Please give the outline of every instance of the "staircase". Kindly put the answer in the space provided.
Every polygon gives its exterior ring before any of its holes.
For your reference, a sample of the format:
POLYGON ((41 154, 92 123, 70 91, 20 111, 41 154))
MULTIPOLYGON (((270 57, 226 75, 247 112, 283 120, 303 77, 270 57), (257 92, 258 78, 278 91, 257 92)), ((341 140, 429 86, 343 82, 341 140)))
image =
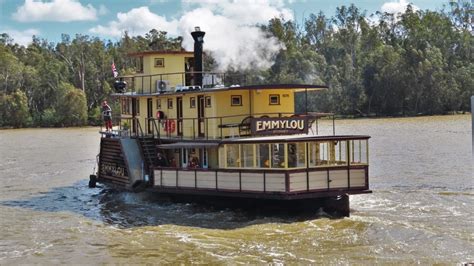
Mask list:
POLYGON ((151 137, 150 138, 146 137, 142 137, 138 139, 140 146, 144 159, 145 164, 145 168, 149 175, 151 176, 151 171, 156 164, 157 158, 157 140, 151 137))

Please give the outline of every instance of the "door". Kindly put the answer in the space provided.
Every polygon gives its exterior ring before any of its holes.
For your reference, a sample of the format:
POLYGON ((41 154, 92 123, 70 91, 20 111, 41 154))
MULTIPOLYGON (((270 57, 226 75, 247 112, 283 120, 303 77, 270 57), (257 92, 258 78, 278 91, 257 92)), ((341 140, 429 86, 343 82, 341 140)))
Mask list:
POLYGON ((152 122, 153 116, 153 100, 152 98, 148 98, 147 101, 147 123, 146 121, 147 127, 147 132, 148 134, 152 134, 153 130, 153 126, 152 122))
POLYGON ((197 96, 198 104, 198 136, 200 137, 204 137, 205 135, 205 108, 204 110, 205 104, 205 99, 203 95, 199 95, 201 96, 197 96))
POLYGON ((177 135, 179 136, 183 136, 183 110, 182 97, 177 97, 177 135))
POLYGON ((138 111, 138 105, 137 103, 138 99, 132 98, 131 97, 132 109, 132 132, 135 136, 136 135, 138 130, 137 129, 137 123, 135 118, 136 118, 138 111))

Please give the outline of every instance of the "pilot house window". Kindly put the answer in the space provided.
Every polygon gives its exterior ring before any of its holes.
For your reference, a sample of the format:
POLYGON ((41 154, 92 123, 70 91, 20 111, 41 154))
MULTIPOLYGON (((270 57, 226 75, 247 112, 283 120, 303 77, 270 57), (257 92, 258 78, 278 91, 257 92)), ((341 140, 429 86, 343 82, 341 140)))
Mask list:
POLYGON ((231 106, 241 106, 242 104, 242 96, 240 95, 232 95, 231 98, 231 106))
POLYGON ((155 58, 154 61, 154 66, 157 67, 162 67, 166 66, 164 64, 164 58, 155 58))
POLYGON ((272 105, 280 105, 280 95, 275 94, 271 94, 269 97, 269 104, 272 105))

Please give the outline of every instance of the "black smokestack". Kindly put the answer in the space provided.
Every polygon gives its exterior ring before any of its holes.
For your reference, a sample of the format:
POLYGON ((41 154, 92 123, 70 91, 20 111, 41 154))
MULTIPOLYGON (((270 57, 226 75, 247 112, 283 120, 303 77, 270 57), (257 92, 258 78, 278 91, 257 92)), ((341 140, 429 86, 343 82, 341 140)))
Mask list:
POLYGON ((194 71, 196 72, 200 72, 194 75, 195 79, 195 85, 202 86, 202 81, 203 61, 202 57, 203 51, 203 38, 205 34, 206 33, 202 31, 201 32, 200 27, 195 27, 195 31, 191 33, 192 36, 195 42, 194 43, 194 71))

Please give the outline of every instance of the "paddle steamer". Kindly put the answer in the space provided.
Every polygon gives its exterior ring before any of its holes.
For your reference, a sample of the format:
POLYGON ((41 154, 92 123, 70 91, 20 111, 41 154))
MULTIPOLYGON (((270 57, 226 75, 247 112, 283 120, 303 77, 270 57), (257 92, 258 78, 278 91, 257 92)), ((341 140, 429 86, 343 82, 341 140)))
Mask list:
POLYGON ((184 197, 198 199, 206 198, 217 201, 224 200, 293 208, 322 208, 326 211, 336 211, 349 216, 349 194, 370 193, 368 173, 368 135, 335 135, 334 114, 312 112, 307 108, 308 96, 328 88, 322 85, 280 84, 251 85, 245 77, 222 73, 202 72, 202 52, 204 32, 197 29, 192 34, 194 41, 194 52, 180 51, 153 51, 130 54, 136 58, 138 73, 119 77, 114 85, 116 92, 113 96, 120 102, 120 120, 111 132, 102 131, 97 177, 97 182, 113 184, 132 190, 147 190, 176 197, 184 197), (330 134, 320 134, 322 118, 332 129, 330 134))

